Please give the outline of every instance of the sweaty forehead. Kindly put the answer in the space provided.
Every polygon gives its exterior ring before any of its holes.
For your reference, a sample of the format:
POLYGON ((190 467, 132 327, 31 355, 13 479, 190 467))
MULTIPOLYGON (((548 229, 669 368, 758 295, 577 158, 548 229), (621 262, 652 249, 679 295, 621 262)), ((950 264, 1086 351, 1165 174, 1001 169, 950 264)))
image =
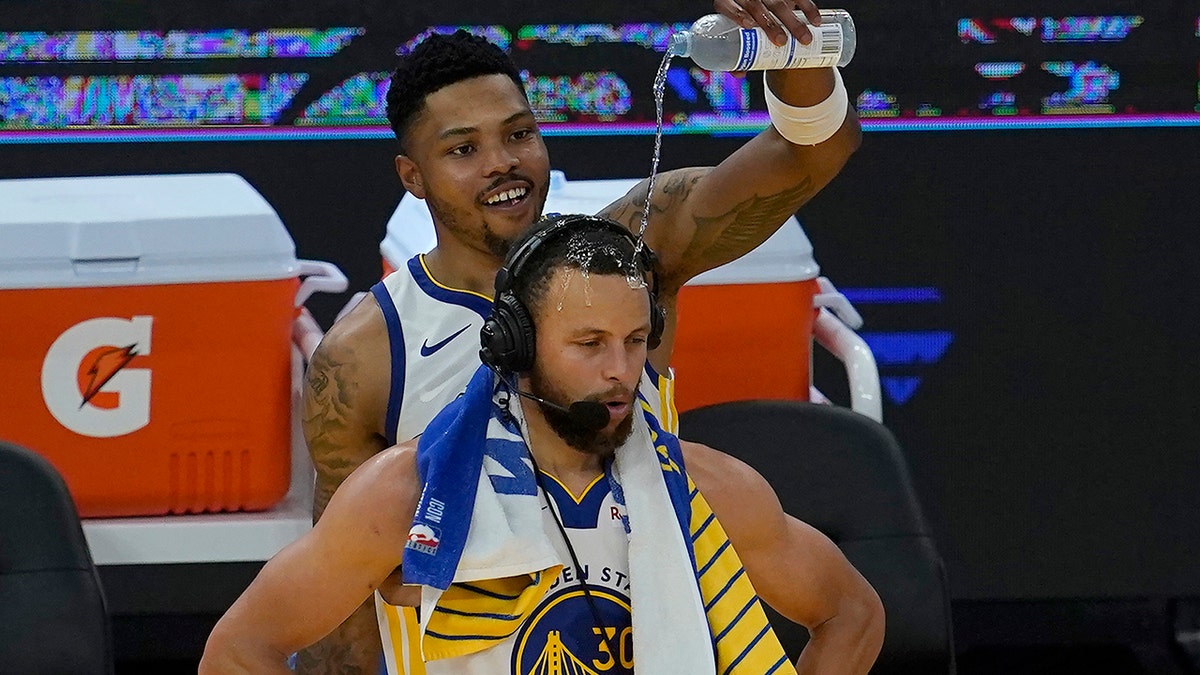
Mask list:
POLYGON ((644 286, 638 285, 622 274, 589 274, 573 266, 561 266, 552 271, 546 291, 532 309, 535 324, 539 330, 570 334, 591 331, 624 334, 637 330, 647 321, 649 314, 649 296, 644 286))

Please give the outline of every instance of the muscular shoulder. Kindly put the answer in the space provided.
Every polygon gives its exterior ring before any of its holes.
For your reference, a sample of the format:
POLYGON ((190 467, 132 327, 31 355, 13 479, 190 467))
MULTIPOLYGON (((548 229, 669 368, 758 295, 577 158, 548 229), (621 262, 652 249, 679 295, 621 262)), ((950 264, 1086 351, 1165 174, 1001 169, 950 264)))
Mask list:
POLYGON ((744 536, 771 536, 771 532, 778 532, 784 517, 778 498, 771 486, 761 474, 744 462, 723 452, 698 443, 680 441, 687 471, 733 540, 737 538, 734 533, 744 536))
POLYGON ((326 334, 317 351, 322 352, 348 360, 360 360, 365 357, 374 356, 378 351, 388 352, 388 335, 386 323, 378 303, 373 295, 368 293, 363 299, 332 326, 326 334))
POLYGON ((384 418, 390 386, 390 349, 386 323, 378 304, 372 295, 367 295, 357 306, 331 327, 316 350, 308 369, 307 386, 310 402, 326 407, 340 405, 345 407, 345 414, 354 419, 361 419, 370 432, 382 433, 384 418), (334 388, 329 397, 321 396, 334 388))
POLYGON ((384 450, 363 463, 351 476, 344 485, 348 488, 354 486, 351 492, 360 494, 360 498, 379 501, 378 506, 392 507, 384 510, 391 517, 397 514, 410 516, 405 520, 410 521, 420 493, 419 479, 416 460, 416 439, 384 450))
POLYGON ((382 571, 382 576, 400 564, 407 535, 420 493, 417 477, 414 444, 390 448, 366 460, 344 481, 332 497, 313 530, 315 541, 322 542, 325 549, 337 551, 341 564, 366 570, 382 571))
POLYGON ((416 461, 416 440, 386 449, 368 459, 352 472, 335 494, 326 511, 327 516, 337 513, 357 520, 366 519, 376 531, 404 538, 421 494, 416 461))

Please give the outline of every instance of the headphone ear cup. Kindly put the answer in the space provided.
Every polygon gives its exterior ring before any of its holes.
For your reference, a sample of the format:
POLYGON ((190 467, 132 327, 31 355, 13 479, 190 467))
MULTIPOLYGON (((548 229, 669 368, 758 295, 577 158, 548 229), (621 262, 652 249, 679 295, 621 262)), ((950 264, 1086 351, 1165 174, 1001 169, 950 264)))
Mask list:
POLYGON ((486 318, 480 332, 480 347, 479 356, 482 363, 499 370, 507 370, 503 365, 504 358, 503 354, 505 337, 502 335, 503 331, 493 309, 492 313, 486 318))
POLYGON ((513 355, 510 371, 515 372, 523 372, 531 370, 534 364, 536 349, 536 335, 534 323, 526 306, 511 293, 505 293, 503 297, 503 303, 505 307, 505 317, 509 319, 511 323, 509 329, 512 335, 513 355))
POLYGON ((495 300, 491 316, 485 321, 481 334, 481 359, 504 372, 522 372, 530 370, 533 365, 536 340, 533 322, 525 306, 512 293, 504 292, 499 294, 495 300))

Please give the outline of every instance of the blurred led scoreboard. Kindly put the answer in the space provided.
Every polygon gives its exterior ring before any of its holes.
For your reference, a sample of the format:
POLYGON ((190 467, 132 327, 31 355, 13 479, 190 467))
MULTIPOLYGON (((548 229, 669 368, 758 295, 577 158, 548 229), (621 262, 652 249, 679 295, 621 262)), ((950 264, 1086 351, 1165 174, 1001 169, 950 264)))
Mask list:
MULTIPOLYGON (((422 28, 366 25, 188 28, 157 30, 0 30, 0 143, 107 141, 362 138, 388 137, 385 96, 394 53, 406 51, 428 34, 463 28, 490 39, 513 55, 546 135, 649 134, 655 129, 651 83, 670 34, 689 25, 679 21, 612 23, 547 23, 438 25, 422 28)), ((1200 12, 1193 3, 1136 3, 1137 11, 1097 14, 932 16, 915 31, 845 3, 856 16, 860 37, 858 56, 843 72, 866 130, 932 130, 1114 126, 1200 126, 1200 12)), ((675 60, 668 74, 665 107, 666 134, 751 135, 768 124, 761 106, 761 78, 707 72, 684 60, 675 60)), ((1087 7, 1090 3, 1051 3, 1055 9, 1087 7)))

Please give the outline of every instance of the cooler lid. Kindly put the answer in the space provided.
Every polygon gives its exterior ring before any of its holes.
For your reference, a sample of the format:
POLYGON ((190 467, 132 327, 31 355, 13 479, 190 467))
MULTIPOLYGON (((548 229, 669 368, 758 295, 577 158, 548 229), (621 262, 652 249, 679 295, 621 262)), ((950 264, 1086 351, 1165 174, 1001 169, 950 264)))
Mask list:
MULTIPOLYGON (((812 247, 798 221, 793 217, 761 245, 740 259, 704 273, 689 281, 687 285, 720 285, 789 282, 813 279, 819 274, 819 267, 813 257, 812 247)), ((424 201, 406 193, 389 220, 385 237, 380 247, 381 253, 393 268, 400 269, 411 256, 429 251, 437 244, 431 217, 424 201)), ((544 212, 549 213, 595 213, 625 195, 641 179, 567 180, 562 171, 551 171, 551 181, 544 212)))
POLYGON ((234 174, 184 174, 164 175, 25 179, 0 180, 0 289, 106 286, 279 279, 298 276, 299 268, 292 239, 273 208, 241 177, 234 174))

